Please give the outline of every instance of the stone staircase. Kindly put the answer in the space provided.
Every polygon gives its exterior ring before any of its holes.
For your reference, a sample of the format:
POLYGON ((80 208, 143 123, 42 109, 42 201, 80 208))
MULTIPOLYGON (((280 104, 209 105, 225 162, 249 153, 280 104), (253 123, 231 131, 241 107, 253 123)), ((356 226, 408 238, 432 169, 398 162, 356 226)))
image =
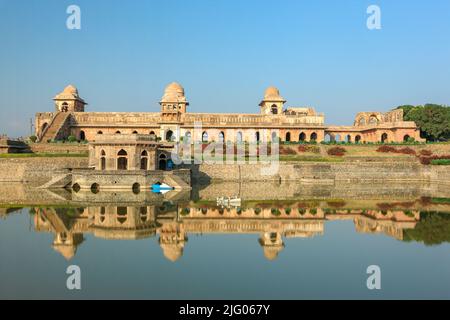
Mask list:
POLYGON ((52 121, 45 131, 43 133, 39 141, 42 142, 46 143, 50 140, 56 139, 58 135, 58 134, 68 118, 70 114, 71 113, 62 112, 58 112, 54 117, 52 121))

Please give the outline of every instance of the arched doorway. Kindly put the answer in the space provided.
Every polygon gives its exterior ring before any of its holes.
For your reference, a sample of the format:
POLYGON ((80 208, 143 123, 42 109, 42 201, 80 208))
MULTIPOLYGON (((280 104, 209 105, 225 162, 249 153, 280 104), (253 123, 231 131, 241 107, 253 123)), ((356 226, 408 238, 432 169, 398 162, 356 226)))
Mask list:
POLYGON ((336 135, 335 136, 334 141, 337 142, 341 142, 341 136, 342 135, 338 134, 336 135))
POLYGON ((310 137, 310 141, 313 142, 317 141, 317 137, 318 139, 317 133, 313 132, 310 137))
POLYGON ((292 133, 288 132, 287 131, 285 141, 288 142, 292 141, 291 140, 291 134, 292 133))
POLYGON ((350 143, 352 142, 352 138, 351 135, 347 135, 345 139, 345 142, 350 143))
POLYGON ((102 171, 105 170, 106 170, 106 154, 104 150, 102 150, 101 153, 100 163, 100 167, 102 171))
POLYGON ((218 138, 220 143, 224 143, 225 141, 225 134, 222 130, 219 134, 218 138))
POLYGON ((127 170, 128 168, 127 152, 123 149, 118 152, 117 165, 117 169, 120 170, 127 170))
POLYGON ((159 157, 159 170, 166 170, 167 168, 167 156, 164 154, 160 154, 159 157))
POLYGON ((326 133, 324 137, 324 141, 327 143, 329 143, 333 141, 333 138, 331 134, 327 133, 326 133))
POLYGON ((147 170, 148 168, 148 155, 147 151, 144 150, 141 154, 140 169, 143 170, 147 170))
POLYGON ((256 142, 260 142, 260 133, 258 132, 256 132, 255 135, 256 142))
POLYGON ((384 143, 388 142, 388 135, 387 133, 383 133, 381 137, 381 142, 384 143))
POLYGON ((208 142, 208 134, 205 130, 202 134, 202 142, 208 142))
POLYGON ((403 139, 404 142, 409 142, 411 138, 409 135, 405 135, 403 139))
POLYGON ((172 130, 168 130, 166 133, 165 140, 169 142, 173 141, 174 135, 172 130))
POLYGON ((86 139, 85 133, 84 131, 80 131, 79 138, 80 141, 85 141, 86 139))
POLYGON ((355 138, 355 143, 360 143, 361 141, 361 136, 359 135, 358 134, 355 138))
POLYGON ((278 137, 276 132, 272 132, 271 137, 272 142, 274 143, 279 142, 278 137))
POLYGON ((304 142, 306 139, 306 134, 303 132, 301 132, 299 136, 299 140, 300 142, 304 142))
POLYGON ((188 131, 185 133, 184 142, 187 143, 191 143, 191 133, 192 132, 188 131))
POLYGON ((238 143, 242 143, 243 141, 243 136, 242 132, 238 131, 236 137, 236 142, 238 143))

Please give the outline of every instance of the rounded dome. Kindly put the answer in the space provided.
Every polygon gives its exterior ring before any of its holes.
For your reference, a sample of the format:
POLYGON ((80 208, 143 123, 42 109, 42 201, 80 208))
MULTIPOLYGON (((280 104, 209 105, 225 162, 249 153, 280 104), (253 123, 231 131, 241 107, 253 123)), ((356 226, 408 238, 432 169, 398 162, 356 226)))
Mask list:
POLYGON ((265 98, 269 98, 278 97, 280 96, 280 92, 279 92, 278 88, 274 87, 270 87, 266 89, 265 94, 265 98))
POLYGON ((184 95, 184 89, 179 83, 173 82, 166 87, 165 91, 166 95, 168 93, 174 93, 185 96, 184 95))
POLYGON ((165 88, 164 94, 161 100, 162 103, 187 103, 185 96, 185 92, 183 87, 179 84, 175 82, 174 82, 170 84, 165 88))

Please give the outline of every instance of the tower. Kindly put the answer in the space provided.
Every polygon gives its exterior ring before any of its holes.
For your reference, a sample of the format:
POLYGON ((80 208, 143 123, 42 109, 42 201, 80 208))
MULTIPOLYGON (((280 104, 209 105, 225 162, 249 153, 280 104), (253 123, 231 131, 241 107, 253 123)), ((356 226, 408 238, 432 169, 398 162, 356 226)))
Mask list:
POLYGON ((69 85, 59 94, 54 97, 56 112, 84 112, 87 104, 79 95, 76 87, 72 85, 69 85))
POLYGON ((279 90, 275 87, 270 87, 266 90, 264 98, 259 105, 261 108, 261 114, 270 115, 278 115, 282 114, 283 110, 283 107, 286 102, 284 98, 280 96, 279 90))

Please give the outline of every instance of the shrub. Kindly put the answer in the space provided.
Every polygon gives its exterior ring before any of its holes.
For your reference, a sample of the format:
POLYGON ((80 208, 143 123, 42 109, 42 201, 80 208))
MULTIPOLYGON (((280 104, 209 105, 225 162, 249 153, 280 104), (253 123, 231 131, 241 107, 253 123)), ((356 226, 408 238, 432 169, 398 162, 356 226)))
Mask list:
POLYGON ((413 149, 409 147, 398 149, 392 146, 384 145, 382 146, 381 146, 376 150, 377 152, 386 153, 393 153, 411 155, 416 155, 416 151, 413 149))
POLYGON ((320 153, 320 148, 316 146, 311 145, 307 145, 303 144, 298 147, 298 152, 302 153, 309 152, 317 154, 320 153))
POLYGON ((445 155, 441 156, 437 156, 425 157, 420 157, 420 160, 421 164, 426 165, 431 165, 429 164, 438 165, 448 165, 448 164, 450 161, 450 155, 445 155))
POLYGON ((425 156, 429 157, 433 155, 433 152, 429 150, 421 150, 420 153, 421 156, 425 156))
POLYGON ((397 150, 396 148, 391 146, 385 145, 381 146, 375 151, 382 153, 387 153, 391 152, 395 153, 397 150))
POLYGON ((346 152, 347 152, 345 148, 341 147, 333 147, 327 151, 328 155, 333 156, 344 156, 346 152))
POLYGON ((71 135, 66 139, 70 142, 74 142, 77 141, 76 137, 72 135, 71 135))
POLYGON ((406 148, 403 148, 397 151, 399 153, 409 155, 416 155, 416 151, 413 149, 409 147, 404 147, 406 148))
POLYGON ((282 147, 280 149, 280 155, 295 155, 297 154, 296 151, 290 148, 286 148, 282 147))
POLYGON ((450 165, 450 159, 434 159, 436 160, 432 160, 431 163, 433 165, 450 165))
POLYGON ((33 135, 29 137, 29 140, 34 143, 37 141, 37 136, 33 135))

